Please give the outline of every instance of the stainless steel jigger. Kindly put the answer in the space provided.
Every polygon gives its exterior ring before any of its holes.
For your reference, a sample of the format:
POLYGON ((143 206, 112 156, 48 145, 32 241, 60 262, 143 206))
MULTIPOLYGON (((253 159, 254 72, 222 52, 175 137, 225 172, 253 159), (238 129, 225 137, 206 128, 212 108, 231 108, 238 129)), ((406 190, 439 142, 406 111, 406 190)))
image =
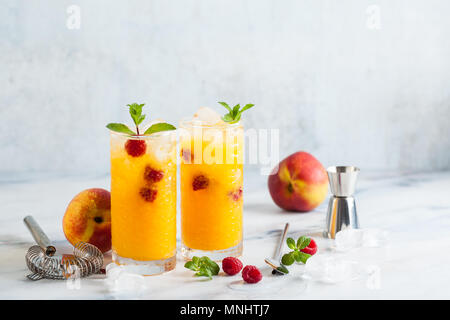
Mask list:
POLYGON ((330 199, 329 202, 326 221, 326 230, 323 236, 334 239, 337 232, 347 228, 359 229, 359 225, 356 208, 355 200, 353 196, 355 189, 357 177, 360 170, 356 167, 350 166, 334 166, 327 169, 329 180, 330 188, 333 195, 330 199))

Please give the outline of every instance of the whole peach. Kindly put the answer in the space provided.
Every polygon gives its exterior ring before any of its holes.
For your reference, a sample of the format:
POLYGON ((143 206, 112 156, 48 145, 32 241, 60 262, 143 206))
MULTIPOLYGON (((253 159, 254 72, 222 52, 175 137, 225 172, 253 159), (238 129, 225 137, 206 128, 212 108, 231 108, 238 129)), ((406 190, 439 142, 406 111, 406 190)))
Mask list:
POLYGON ((274 170, 268 178, 268 185, 271 196, 274 202, 283 209, 290 211, 306 212, 314 209, 325 199, 328 189, 328 179, 326 170, 316 158, 307 152, 300 151, 289 156, 280 162, 278 166, 278 170, 274 170))
POLYGON ((68 241, 73 245, 81 241, 89 243, 99 248, 103 252, 108 252, 111 248, 111 216, 110 209, 111 207, 110 192, 100 188, 91 188, 81 192, 74 197, 69 204, 65 212, 63 220, 63 227, 64 233, 68 241))

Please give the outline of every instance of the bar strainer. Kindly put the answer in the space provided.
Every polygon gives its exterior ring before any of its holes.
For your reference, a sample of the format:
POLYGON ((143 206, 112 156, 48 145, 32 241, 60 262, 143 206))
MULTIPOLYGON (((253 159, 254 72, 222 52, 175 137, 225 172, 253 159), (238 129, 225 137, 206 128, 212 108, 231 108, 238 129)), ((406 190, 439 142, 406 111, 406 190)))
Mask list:
POLYGON ((99 272, 103 264, 103 254, 98 248, 88 243, 80 242, 75 245, 73 250, 73 254, 57 254, 56 249, 51 243, 49 239, 31 215, 24 218, 24 223, 30 231, 37 244, 29 248, 25 256, 27 267, 32 273, 26 276, 31 280, 39 280, 45 278, 59 280, 65 280, 74 277, 85 277, 99 272))

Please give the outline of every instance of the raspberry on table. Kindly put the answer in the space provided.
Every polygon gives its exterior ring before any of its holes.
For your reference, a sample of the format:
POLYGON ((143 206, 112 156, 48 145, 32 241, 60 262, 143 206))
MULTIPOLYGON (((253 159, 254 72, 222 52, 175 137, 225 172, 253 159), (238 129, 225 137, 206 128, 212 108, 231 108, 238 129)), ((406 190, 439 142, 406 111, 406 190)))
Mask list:
POLYGON ((164 175, 163 171, 157 170, 154 169, 149 166, 146 166, 144 173, 144 179, 150 182, 157 182, 161 181, 164 176, 164 175))
POLYGON ((313 239, 311 238, 310 244, 305 248, 300 250, 301 252, 306 253, 312 255, 314 255, 317 251, 317 245, 313 239))
POLYGON ((225 273, 229 275, 234 275, 240 272, 243 267, 243 266, 242 262, 238 259, 234 257, 227 257, 222 260, 222 268, 225 273))
POLYGON ((246 265, 242 272, 242 277, 245 282, 250 283, 255 283, 259 282, 262 278, 262 275, 259 269, 255 266, 251 265, 246 265))
POLYGON ((199 175, 195 177, 192 183, 193 190, 195 191, 208 188, 209 183, 209 179, 203 175, 199 175))
POLYGON ((144 140, 140 140, 130 139, 125 143, 125 148, 128 154, 133 157, 139 157, 146 153, 146 143, 144 140))
POLYGON ((157 190, 146 187, 144 187, 140 189, 140 194, 143 199, 148 202, 153 202, 156 198, 157 194, 157 190))

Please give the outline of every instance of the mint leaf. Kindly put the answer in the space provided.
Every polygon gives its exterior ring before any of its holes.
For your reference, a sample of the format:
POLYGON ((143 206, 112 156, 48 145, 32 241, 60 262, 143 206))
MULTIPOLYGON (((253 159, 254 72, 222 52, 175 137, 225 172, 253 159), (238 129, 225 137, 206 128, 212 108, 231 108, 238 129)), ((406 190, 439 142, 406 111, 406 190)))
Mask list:
POLYGON ((306 264, 307 260, 311 257, 311 255, 306 253, 300 252, 298 252, 299 255, 298 259, 300 259, 295 261, 301 262, 305 264, 306 264))
POLYGON ((238 113, 240 108, 240 104, 238 104, 233 108, 232 113, 233 117, 237 117, 236 116, 238 113))
POLYGON ((136 126, 137 126, 145 119, 145 115, 142 115, 142 109, 145 104, 141 104, 133 103, 127 105, 129 108, 129 112, 136 126))
POLYGON ((125 125, 120 123, 109 123, 106 127, 112 131, 118 132, 121 133, 125 133, 131 135, 135 135, 136 133, 134 132, 125 125))
POLYGON ((192 258, 192 262, 197 265, 200 261, 200 258, 196 256, 193 256, 192 258))
POLYGON ((222 120, 226 122, 230 122, 233 121, 233 117, 232 114, 228 113, 230 114, 224 114, 226 115, 222 116, 222 120))
POLYGON ((201 263, 202 263, 207 266, 209 270, 210 270, 212 275, 216 275, 219 273, 220 269, 220 268, 216 262, 212 261, 209 257, 205 256, 201 258, 200 259, 201 263))
POLYGON ((196 276, 204 276, 210 278, 208 279, 212 279, 212 273, 210 269, 206 265, 202 265, 199 270, 195 275, 196 276))
POLYGON ((239 112, 236 117, 235 115, 235 117, 233 121, 229 122, 231 124, 236 123, 240 121, 241 115, 239 112))
POLYGON ((231 108, 227 103, 223 102, 217 102, 220 104, 225 107, 228 111, 232 112, 232 109, 231 108))
POLYGON ((189 261, 185 263, 184 267, 193 271, 197 271, 198 270, 198 266, 192 261, 189 261))
POLYGON ((297 241, 297 247, 300 251, 301 250, 305 248, 310 244, 311 240, 311 238, 303 236, 301 236, 297 241))
POLYGON ((144 133, 146 135, 147 135, 159 132, 172 130, 176 130, 176 126, 175 128, 173 125, 166 123, 156 123, 149 127, 144 133))
POLYGON ((301 258, 301 254, 300 256, 301 252, 299 251, 294 251, 293 254, 292 254, 296 262, 300 262, 302 261, 301 258))
POLYGON ((281 265, 276 269, 284 273, 288 274, 289 272, 289 270, 283 265, 281 265))
POLYGON ((283 265, 291 265, 293 264, 295 260, 293 256, 293 252, 289 252, 291 253, 284 254, 281 261, 283 265))
POLYGON ((212 276, 218 274, 220 270, 220 268, 217 263, 216 263, 206 256, 204 256, 200 258, 196 256, 194 256, 191 261, 186 262, 185 267, 193 271, 196 271, 195 276, 199 277, 203 276, 212 279, 212 276))
POLYGON ((240 114, 241 113, 253 107, 255 105, 253 104, 247 104, 240 110, 240 114))
POLYGON ((295 240, 292 238, 287 238, 286 243, 287 241, 287 246, 291 249, 295 249, 296 247, 295 240))
POLYGON ((239 122, 241 118, 242 113, 247 110, 254 106, 254 104, 246 104, 241 110, 240 104, 235 105, 232 109, 227 103, 223 102, 217 102, 220 104, 225 107, 228 111, 228 113, 221 117, 223 121, 231 124, 239 122))

